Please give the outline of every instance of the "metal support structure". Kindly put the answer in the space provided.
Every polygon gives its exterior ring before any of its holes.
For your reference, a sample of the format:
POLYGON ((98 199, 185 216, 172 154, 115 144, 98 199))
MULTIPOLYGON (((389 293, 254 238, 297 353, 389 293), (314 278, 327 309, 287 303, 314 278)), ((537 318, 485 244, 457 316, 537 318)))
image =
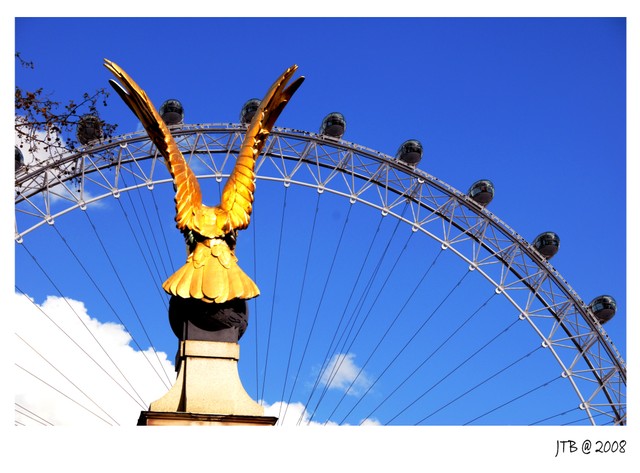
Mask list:
MULTIPOLYGON (((257 179, 293 184, 333 193, 349 199, 351 203, 361 202, 400 220, 437 241, 445 249, 450 250, 481 274, 510 302, 529 323, 558 362, 564 375, 569 377, 582 406, 595 424, 592 411, 605 414, 610 422, 626 424, 626 364, 606 332, 585 303, 551 264, 534 249, 532 245, 489 210, 479 205, 465 194, 437 178, 387 155, 344 140, 292 129, 275 128, 256 166, 257 179), (410 205, 410 212, 401 213, 396 210, 403 204, 410 205)), ((133 189, 171 182, 168 172, 144 132, 120 135, 107 142, 94 142, 72 153, 25 166, 16 172, 15 189, 15 238, 18 243, 32 231, 73 210, 133 189)), ((219 182, 231 172, 245 128, 239 124, 176 125, 172 130, 179 147, 200 178, 214 178, 219 182)))

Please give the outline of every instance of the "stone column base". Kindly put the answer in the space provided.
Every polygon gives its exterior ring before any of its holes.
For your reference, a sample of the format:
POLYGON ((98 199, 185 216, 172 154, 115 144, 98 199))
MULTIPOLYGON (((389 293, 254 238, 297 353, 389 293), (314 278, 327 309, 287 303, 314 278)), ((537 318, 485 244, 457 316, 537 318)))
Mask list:
POLYGON ((249 425, 264 426, 274 426, 278 419, 276 417, 254 416, 228 415, 202 414, 175 412, 162 412, 142 411, 138 421, 138 426, 245 426, 249 425))
POLYGON ((195 340, 185 340, 180 342, 177 362, 179 371, 175 384, 162 398, 151 403, 149 411, 142 411, 137 425, 274 425, 278 418, 264 416, 264 408, 252 399, 246 392, 240 380, 237 367, 239 356, 239 347, 238 343, 195 340))

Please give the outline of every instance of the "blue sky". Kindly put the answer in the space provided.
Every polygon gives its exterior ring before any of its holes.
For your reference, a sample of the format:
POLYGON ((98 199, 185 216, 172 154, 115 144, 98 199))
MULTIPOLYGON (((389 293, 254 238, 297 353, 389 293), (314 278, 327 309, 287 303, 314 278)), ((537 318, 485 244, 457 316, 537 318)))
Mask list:
MULTIPOLYGON (((42 86, 62 101, 108 85, 109 73, 101 64, 104 57, 119 63, 146 91, 157 107, 167 98, 178 98, 185 106, 187 123, 237 122, 241 105, 250 97, 261 96, 274 78, 294 62, 306 80, 278 121, 279 126, 316 132, 324 115, 338 110, 347 118, 346 140, 392 155, 405 139, 418 138, 426 149, 420 168, 464 192, 476 179, 489 178, 495 183, 496 196, 489 209, 529 241, 544 230, 560 234, 561 249, 551 262, 586 302, 603 293, 615 296, 619 313, 605 327, 623 356, 627 358, 626 53, 626 23, 622 18, 288 18, 155 18, 151 19, 17 18, 15 25, 15 49, 36 65, 35 70, 16 69, 16 84, 26 89, 42 86), (46 38, 62 36, 69 48, 52 50, 46 38)), ((36 231, 28 243, 68 290, 67 297, 84 302, 89 315, 103 322, 115 322, 87 282, 69 274, 70 261, 47 247, 52 232, 36 231)), ((249 394, 270 404, 279 402, 285 352, 272 355, 267 390, 255 378, 255 341, 251 326, 242 342, 241 376, 249 394)), ((287 258, 281 264, 294 266, 308 246, 304 235, 317 197, 291 189, 287 220, 287 258)), ((274 307, 279 314, 293 315, 297 301, 296 281, 281 280, 277 288, 267 274, 258 283, 263 293, 255 310, 260 317, 274 307), (274 291, 281 296, 274 304, 269 297, 274 291)), ((145 286, 154 315, 144 314, 156 348, 172 360, 176 345, 157 295, 145 286)), ((394 279, 398 295, 412 283, 438 249, 434 242, 411 242, 410 255, 401 260, 403 277, 394 279)), ((16 284, 41 304, 54 291, 42 278, 33 276, 34 268, 21 248, 16 248, 16 284)), ((282 209, 282 189, 268 187, 261 212, 255 229, 269 235, 263 239, 272 251, 282 209)), ((418 316, 443 296, 465 268, 448 258, 437 283, 410 310, 418 316)), ((489 373, 506 362, 505 353, 521 353, 521 345, 534 347, 533 335, 523 330, 480 364, 489 373)), ((361 230, 350 235, 354 249, 344 267, 354 269, 361 263, 357 251, 378 222, 379 214, 364 211, 356 217, 361 230)), ((114 93, 101 117, 117 124, 119 134, 138 129, 137 121, 114 93)), ((415 412, 398 423, 412 424, 474 379, 471 372, 415 412)), ((471 285, 446 315, 465 315, 491 291, 471 285)), ((352 346, 351 357, 355 367, 361 366, 380 334, 373 328, 352 346)), ((421 346, 411 347, 403 364, 407 373, 429 343, 434 344, 453 326, 434 327, 421 346)), ((322 222, 342 221, 348 205, 322 196, 322 222)), ((468 346, 499 330, 500 324, 488 315, 460 345, 468 346)), ((109 202, 90 212, 113 240, 128 237, 110 225, 109 202)), ((83 241, 79 216, 60 223, 87 255, 94 254, 83 241)), ((370 396, 379 402, 403 374, 401 369, 378 381, 370 396)), ((467 405, 438 422, 459 424, 472 419, 477 412, 467 405)), ((446 373, 464 351, 453 348, 429 373, 446 373)), ((369 387, 384 364, 375 358, 360 378, 361 390, 369 387)), ((309 362, 292 401, 302 401, 317 363, 309 362)), ((282 337, 272 343, 286 345, 292 327, 284 315, 273 326, 282 337)), ((535 413, 518 423, 544 418, 544 396, 525 407, 535 413)), ((385 354, 403 345, 407 332, 400 332, 385 340, 385 354)), ((522 373, 548 370, 552 361, 541 358, 522 368, 522 373)), ((517 407, 487 422, 505 425, 525 408, 517 407)), ((412 392, 400 395, 394 406, 405 405, 420 388, 419 382, 412 392)), ((319 266, 331 256, 329 242, 325 253, 318 248, 315 262, 319 266)), ((375 309, 393 313, 392 299, 382 299, 375 309)), ((306 289, 304 307, 313 307, 318 294, 306 289)), ((376 411, 375 420, 384 424, 395 412, 376 411)), ((171 213, 171 191, 157 191, 171 213)), ((489 390, 479 398, 489 407, 496 394, 489 390)), ((402 330, 416 330, 416 318, 407 318, 402 330)), ((490 309, 497 317, 510 309, 503 304, 490 309)), ((241 262, 246 269, 251 268, 253 256, 248 253, 241 262)), ((391 233, 394 222, 385 221, 384 231, 391 233)), ((354 280, 344 271, 344 286, 354 280)), ((328 390, 338 400, 341 389, 328 390)), ((266 318, 256 322, 265 331, 266 318)), ((362 416, 377 404, 373 400, 362 416)), ((312 288, 320 279, 307 282, 312 288)), ((346 296, 337 292, 336 301, 346 296)))

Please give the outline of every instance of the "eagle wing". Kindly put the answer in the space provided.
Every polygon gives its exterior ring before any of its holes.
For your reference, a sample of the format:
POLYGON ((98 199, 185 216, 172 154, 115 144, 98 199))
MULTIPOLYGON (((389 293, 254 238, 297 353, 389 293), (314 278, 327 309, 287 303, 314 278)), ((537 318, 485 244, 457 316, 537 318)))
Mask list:
POLYGON ((191 229, 203 235, 211 237, 217 236, 217 228, 199 218, 202 214, 202 200, 201 191, 195 175, 186 162, 174 139, 165 123, 146 94, 123 69, 113 62, 105 59, 104 64, 122 84, 110 79, 110 83, 123 100, 139 119, 152 141, 164 158, 167 167, 173 179, 176 196, 176 224, 179 230, 191 229))
POLYGON ((293 65, 280 76, 267 92, 249 125, 238 155, 235 166, 228 180, 223 188, 221 202, 218 208, 218 224, 223 232, 227 233, 231 231, 245 229, 249 224, 254 197, 255 185, 255 178, 254 171, 256 160, 263 148, 268 136, 278 117, 292 96, 302 83, 305 77, 299 77, 287 87, 287 84, 297 69, 297 65, 293 65))
POLYGON ((196 177, 187 164, 168 128, 145 93, 124 70, 114 63, 105 59, 105 65, 123 85, 113 80, 109 81, 119 95, 139 119, 154 144, 163 156, 168 169, 173 179, 176 192, 176 217, 177 227, 181 230, 193 230, 202 235, 211 238, 237 230, 245 229, 249 224, 255 189, 255 163, 276 120, 291 97, 303 82, 304 77, 299 77, 287 87, 287 84, 297 69, 296 65, 289 68, 279 77, 266 94, 247 129, 236 163, 223 190, 220 205, 212 209, 203 206, 200 188, 196 177))

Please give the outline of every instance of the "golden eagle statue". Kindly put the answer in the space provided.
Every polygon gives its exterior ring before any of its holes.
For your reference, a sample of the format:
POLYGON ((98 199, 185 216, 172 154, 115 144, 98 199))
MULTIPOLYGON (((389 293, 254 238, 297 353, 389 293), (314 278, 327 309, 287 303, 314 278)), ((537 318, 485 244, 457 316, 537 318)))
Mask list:
POLYGON ((142 123, 150 138, 164 158, 174 182, 176 210, 176 226, 186 237, 188 255, 186 263, 164 282, 163 287, 168 294, 186 299, 194 299, 212 303, 222 303, 236 299, 250 299, 259 295, 259 287, 239 268, 234 251, 237 231, 249 227, 255 188, 255 163, 276 120, 291 97, 305 79, 301 76, 286 87, 297 68, 296 64, 286 70, 270 88, 248 126, 235 166, 223 189, 220 204, 214 207, 203 205, 200 187, 194 173, 189 167, 168 128, 145 93, 124 70, 106 58, 104 64, 123 85, 113 80, 109 81, 120 96, 142 123))

